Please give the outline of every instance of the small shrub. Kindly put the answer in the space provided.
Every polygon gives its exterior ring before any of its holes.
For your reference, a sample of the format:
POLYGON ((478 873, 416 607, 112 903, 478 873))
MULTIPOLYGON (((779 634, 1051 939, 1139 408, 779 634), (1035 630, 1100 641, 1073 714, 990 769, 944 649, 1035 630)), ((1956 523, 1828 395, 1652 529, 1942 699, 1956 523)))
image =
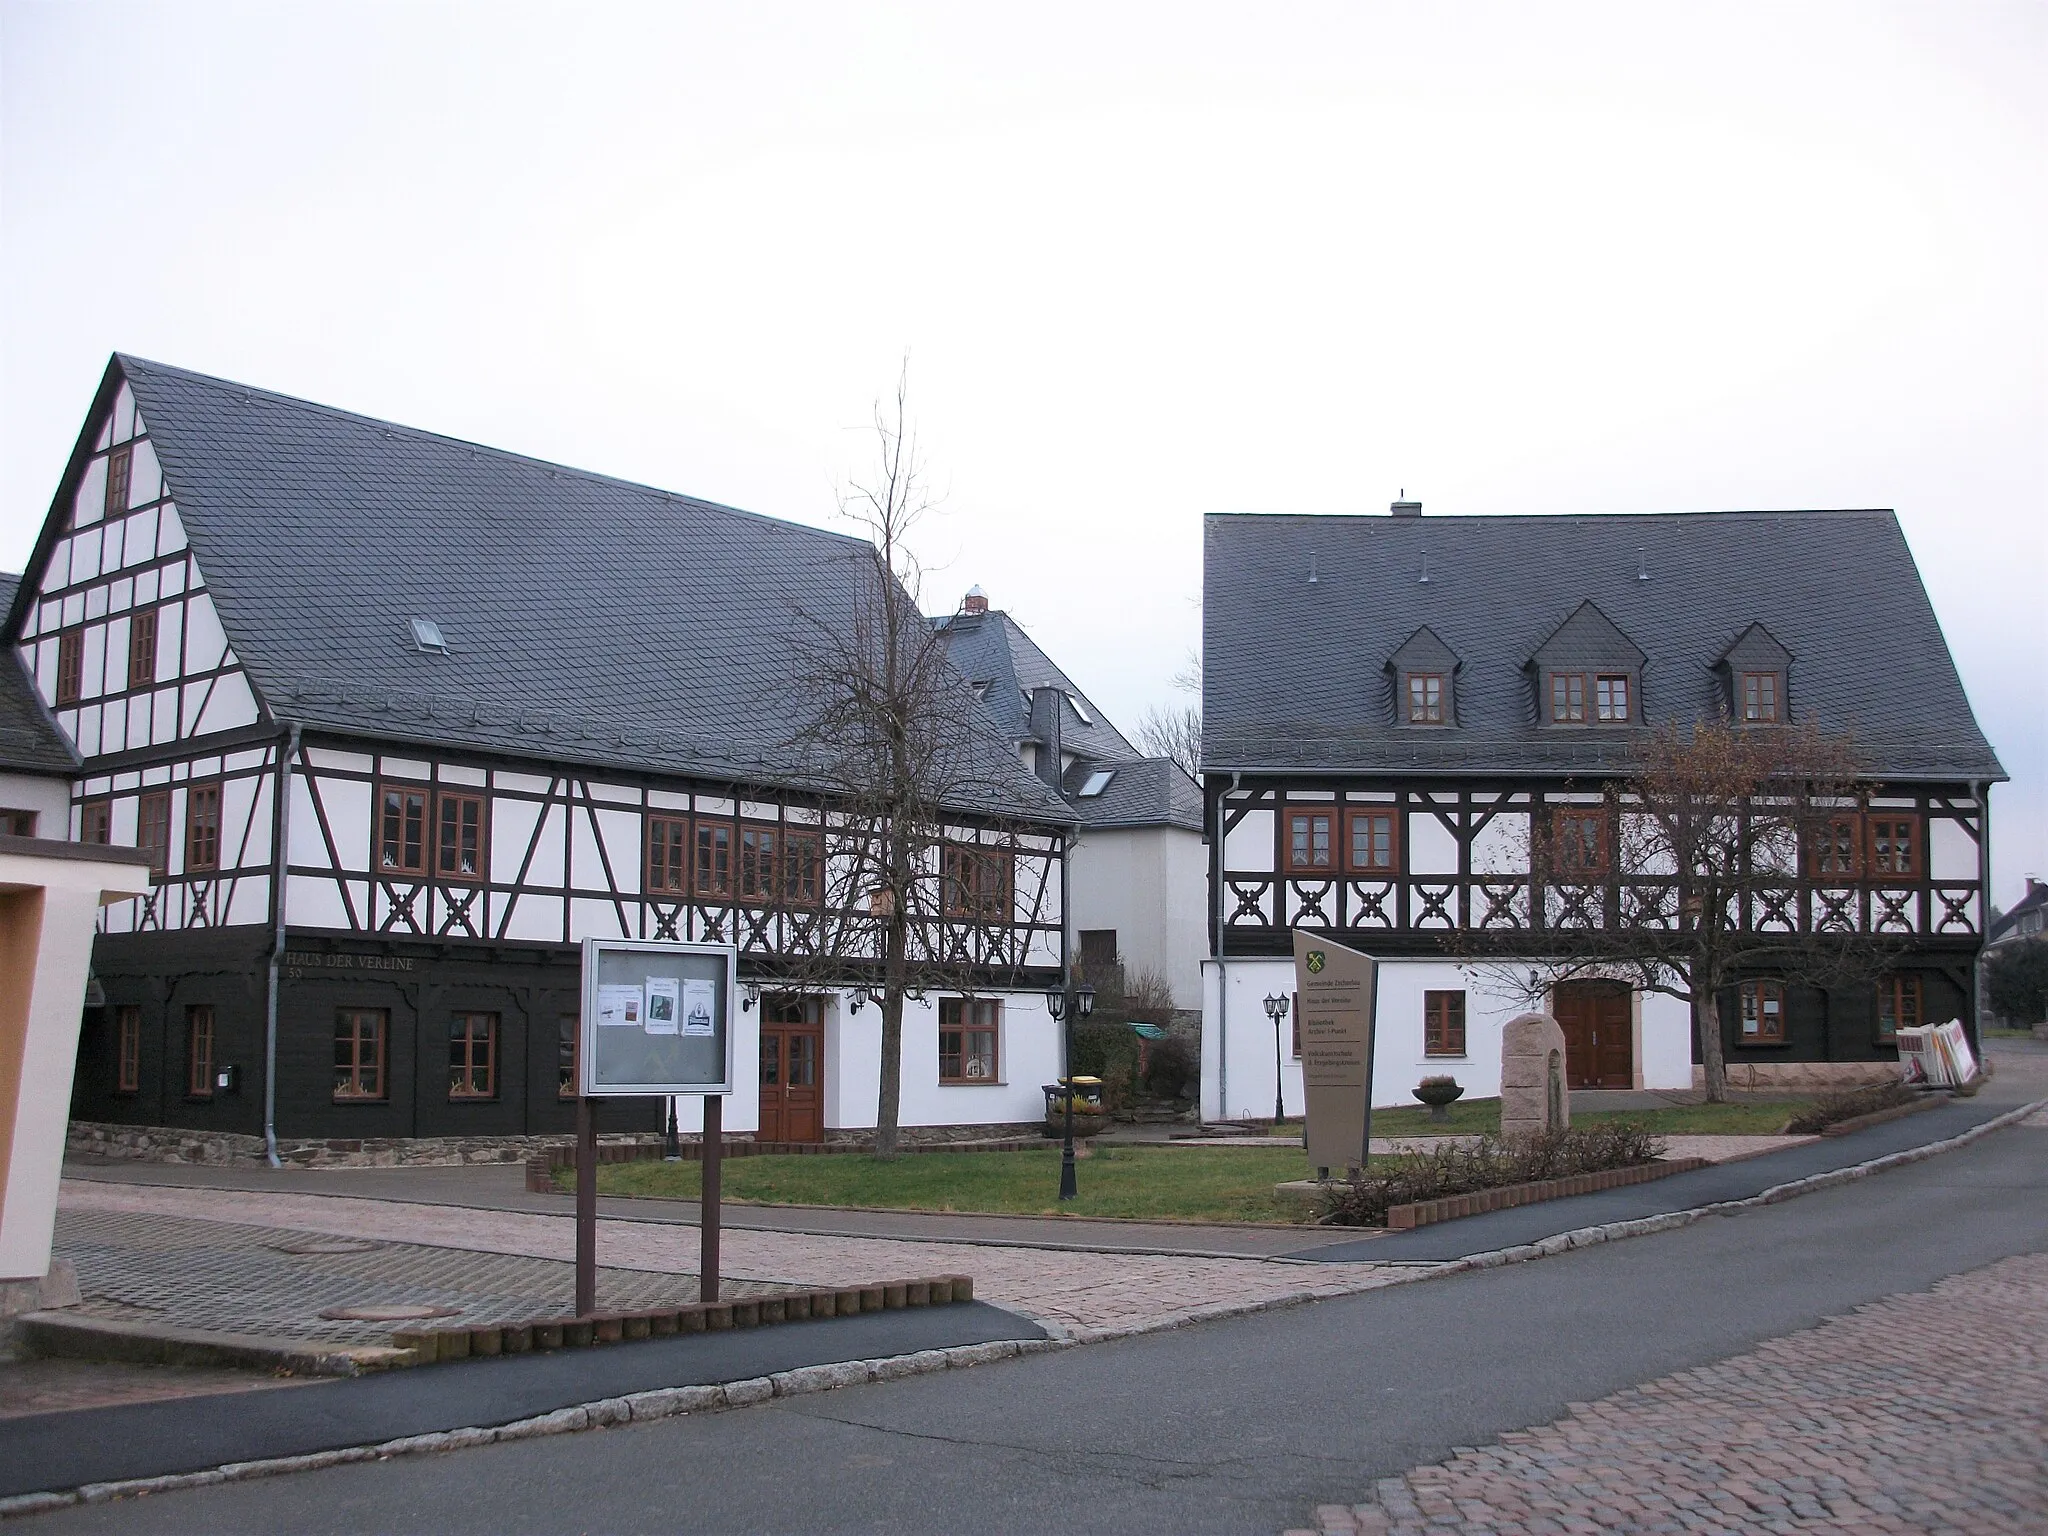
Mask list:
POLYGON ((1383 1171, 1363 1171, 1325 1193, 1320 1224, 1383 1227, 1389 1207, 1482 1190, 1638 1165, 1656 1160, 1664 1150, 1663 1140, 1638 1123, 1624 1119, 1523 1137, 1482 1137, 1471 1143, 1446 1145, 1400 1158, 1383 1171))
POLYGON ((1917 1097, 1916 1091, 1900 1080, 1826 1094, 1817 1099, 1811 1108, 1792 1118, 1784 1128, 1791 1134, 1817 1134, 1825 1128, 1843 1121, 1911 1102, 1917 1097))
POLYGON ((1147 1069, 1144 1085, 1148 1092, 1159 1097, 1178 1099, 1186 1095, 1189 1085, 1196 1080, 1198 1070, 1188 1044, 1178 1037, 1169 1036, 1151 1043, 1147 1056, 1147 1069))

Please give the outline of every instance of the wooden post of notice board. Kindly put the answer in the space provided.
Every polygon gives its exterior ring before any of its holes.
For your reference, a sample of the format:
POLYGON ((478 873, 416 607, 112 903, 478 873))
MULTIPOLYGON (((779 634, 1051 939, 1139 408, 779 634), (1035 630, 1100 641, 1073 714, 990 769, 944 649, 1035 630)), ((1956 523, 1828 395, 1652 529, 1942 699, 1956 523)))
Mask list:
POLYGON ((575 1304, 577 1316, 589 1316, 596 1311, 596 1183, 597 1167, 596 1100, 589 1096, 580 1096, 577 1103, 575 1304))
POLYGON ((700 1299, 705 1302, 717 1302, 719 1289, 720 1215, 722 1172, 722 1096, 707 1095, 703 1097, 702 1170, 700 1204, 700 1299))

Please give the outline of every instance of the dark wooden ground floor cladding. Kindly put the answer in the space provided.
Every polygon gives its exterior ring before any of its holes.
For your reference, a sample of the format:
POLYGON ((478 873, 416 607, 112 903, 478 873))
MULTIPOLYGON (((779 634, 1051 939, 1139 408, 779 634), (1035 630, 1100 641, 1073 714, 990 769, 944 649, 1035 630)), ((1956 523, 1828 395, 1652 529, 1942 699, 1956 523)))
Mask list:
MULTIPOLYGON (((276 1123, 279 1136, 324 1138, 570 1134, 575 1128, 573 1035, 580 1001, 580 955, 571 946, 377 943, 292 934, 280 973, 276 1123)), ((270 935, 266 930, 241 928, 100 937, 93 964, 107 1004, 85 1013, 71 1112, 79 1119, 258 1135, 263 1131, 263 1074, 270 935)), ((661 1100, 621 1099, 605 1105, 605 1131, 659 1130, 666 1110, 661 1100)))

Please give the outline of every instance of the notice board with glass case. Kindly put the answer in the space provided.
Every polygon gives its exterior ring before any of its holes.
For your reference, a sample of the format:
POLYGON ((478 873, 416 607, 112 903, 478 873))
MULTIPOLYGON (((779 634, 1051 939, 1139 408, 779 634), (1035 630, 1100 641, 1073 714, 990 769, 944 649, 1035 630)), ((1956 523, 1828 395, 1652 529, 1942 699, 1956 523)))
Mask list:
POLYGON ((590 938, 583 942, 583 989, 578 1081, 583 1096, 727 1095, 733 1091, 734 1046, 732 1020, 738 950, 732 946, 590 938))

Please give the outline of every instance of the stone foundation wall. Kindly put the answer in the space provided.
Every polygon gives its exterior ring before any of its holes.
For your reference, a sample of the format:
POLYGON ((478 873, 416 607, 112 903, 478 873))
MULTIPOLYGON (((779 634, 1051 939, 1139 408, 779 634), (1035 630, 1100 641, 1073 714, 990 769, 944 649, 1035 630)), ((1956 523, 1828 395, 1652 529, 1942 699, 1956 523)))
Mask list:
MULTIPOLYGON (((1726 1068, 1729 1087, 1740 1090, 1806 1089, 1832 1091, 1900 1080, 1898 1064, 1888 1061, 1844 1062, 1785 1062, 1729 1063, 1726 1068)), ((1692 1067, 1692 1085, 1695 1090, 1705 1089, 1704 1068, 1697 1064, 1692 1067)))
MULTIPOLYGON (((286 1165, 300 1167, 458 1166, 471 1164, 522 1163, 571 1144, 561 1135, 493 1137, 393 1138, 279 1138, 279 1156, 286 1165)), ((67 1137, 67 1154, 155 1162, 228 1166, 265 1164, 263 1138, 245 1135, 72 1120, 67 1137)), ((929 1146, 1037 1136, 1042 1128, 1039 1121, 1012 1123, 901 1128, 900 1139, 904 1146, 929 1146)), ((603 1146, 661 1146, 665 1140, 659 1132, 600 1135, 603 1146)), ((829 1144, 867 1146, 873 1135, 869 1129, 828 1130, 829 1144)), ((752 1140, 742 1132, 728 1140, 752 1140)), ((681 1138, 693 1143, 699 1138, 689 1133, 681 1138)))
MULTIPOLYGON (((444 1166, 520 1162, 566 1142, 562 1136, 312 1139, 279 1138, 279 1158, 290 1167, 336 1167, 444 1166)), ((155 1162, 215 1165, 255 1165, 267 1162, 261 1137, 81 1121, 72 1121, 67 1138, 68 1154, 155 1162)), ((652 1132, 600 1137, 605 1145, 658 1143, 661 1138, 652 1132)))

